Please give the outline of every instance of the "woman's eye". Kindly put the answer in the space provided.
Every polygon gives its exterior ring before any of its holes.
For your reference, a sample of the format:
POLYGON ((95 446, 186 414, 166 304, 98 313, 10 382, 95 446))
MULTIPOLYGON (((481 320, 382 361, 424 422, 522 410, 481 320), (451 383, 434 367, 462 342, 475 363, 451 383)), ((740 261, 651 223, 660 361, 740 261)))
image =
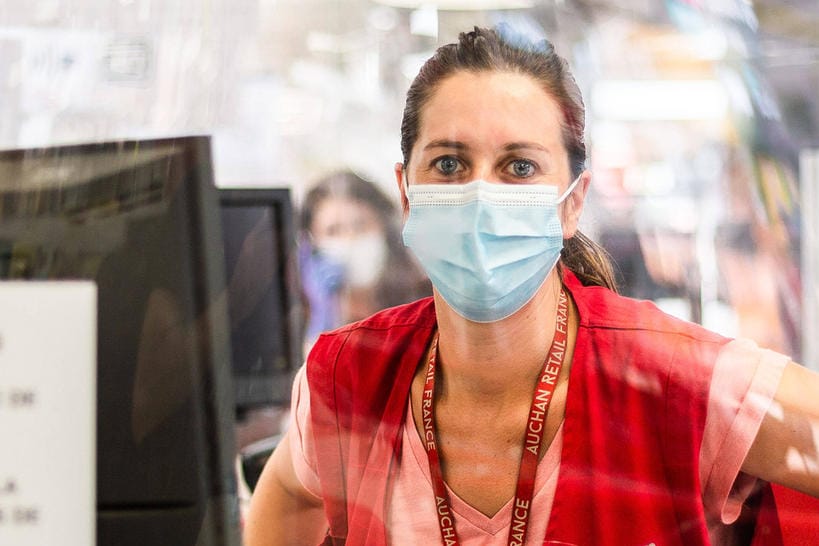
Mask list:
POLYGON ((518 177, 524 178, 529 177, 535 174, 535 165, 531 161, 525 160, 515 160, 510 163, 511 170, 514 175, 518 177))
POLYGON ((448 157, 443 157, 437 160, 434 165, 442 174, 449 175, 453 174, 457 172, 459 168, 459 162, 457 158, 446 156, 448 157))

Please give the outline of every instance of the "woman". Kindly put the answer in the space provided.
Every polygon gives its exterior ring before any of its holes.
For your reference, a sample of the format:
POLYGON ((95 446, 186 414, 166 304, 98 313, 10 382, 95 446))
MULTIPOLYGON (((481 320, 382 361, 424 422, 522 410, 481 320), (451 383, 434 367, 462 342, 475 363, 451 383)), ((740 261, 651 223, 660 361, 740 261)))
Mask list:
POLYGON ((269 463, 253 500, 246 536, 248 545, 331 543, 335 544, 475 544, 683 545, 743 543, 751 531, 776 545, 776 524, 764 510, 748 522, 743 503, 769 505, 767 480, 819 496, 816 438, 819 426, 818 375, 748 341, 733 341, 660 313, 652 304, 623 298, 612 292, 605 260, 576 229, 591 178, 585 166, 583 101, 566 65, 550 46, 512 46, 492 30, 476 29, 437 51, 409 89, 402 127, 403 162, 395 170, 406 218, 404 239, 426 269, 435 287, 433 298, 394 309, 326 335, 318 341, 294 390, 295 422, 269 463))
POLYGON ((302 207, 301 226, 303 236, 300 248, 300 267, 303 287, 309 304, 309 320, 306 330, 306 347, 310 347, 320 333, 366 317, 382 309, 413 301, 432 293, 428 280, 401 242, 401 233, 395 205, 376 185, 347 170, 342 170, 323 177, 308 192, 302 207))

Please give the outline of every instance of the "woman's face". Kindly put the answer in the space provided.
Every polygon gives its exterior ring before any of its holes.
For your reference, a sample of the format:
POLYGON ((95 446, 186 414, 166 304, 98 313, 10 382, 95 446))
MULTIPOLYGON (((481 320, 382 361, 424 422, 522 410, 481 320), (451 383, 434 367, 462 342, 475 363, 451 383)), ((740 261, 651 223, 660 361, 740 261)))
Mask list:
POLYGON ((530 76, 507 72, 458 72, 441 82, 421 112, 418 138, 413 148, 407 174, 410 184, 465 182, 481 179, 491 182, 553 184, 564 188, 570 181, 568 156, 561 138, 561 114, 556 103, 530 76))
POLYGON ((332 196, 321 201, 316 208, 311 225, 311 232, 314 246, 326 257, 342 268, 344 281, 349 287, 362 288, 374 286, 386 267, 388 256, 388 251, 385 233, 378 215, 372 207, 360 201, 338 196, 332 196))
MULTIPOLYGON (((406 171, 398 163, 396 173, 406 213, 407 205, 402 184, 405 176, 408 184, 463 183, 481 179, 489 182, 515 184, 547 184, 557 186, 561 194, 572 181, 568 155, 562 140, 561 121, 562 115, 556 101, 530 76, 511 72, 463 72, 456 73, 440 82, 421 112, 417 139, 412 149, 406 171)), ((585 174, 565 204, 563 213, 564 237, 573 236, 590 175, 585 174)))
POLYGON ((319 203, 314 213, 310 229, 313 240, 320 244, 328 240, 337 239, 352 239, 367 235, 378 235, 383 236, 383 230, 378 215, 371 207, 359 201, 343 197, 330 196, 319 203))

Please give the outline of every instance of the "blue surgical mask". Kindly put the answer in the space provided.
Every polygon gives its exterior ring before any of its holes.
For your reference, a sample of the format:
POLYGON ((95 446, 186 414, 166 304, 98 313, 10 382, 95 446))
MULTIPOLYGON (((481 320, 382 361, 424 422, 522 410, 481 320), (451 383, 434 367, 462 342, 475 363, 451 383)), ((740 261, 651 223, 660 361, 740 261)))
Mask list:
POLYGON ((441 297, 461 316, 474 322, 493 322, 508 317, 523 307, 535 294, 557 263, 563 244, 563 235, 557 207, 571 192, 579 181, 579 176, 562 195, 558 197, 557 186, 537 184, 526 185, 491 183, 480 180, 464 184, 433 184, 408 186, 409 216, 403 231, 404 244, 413 251, 441 297))

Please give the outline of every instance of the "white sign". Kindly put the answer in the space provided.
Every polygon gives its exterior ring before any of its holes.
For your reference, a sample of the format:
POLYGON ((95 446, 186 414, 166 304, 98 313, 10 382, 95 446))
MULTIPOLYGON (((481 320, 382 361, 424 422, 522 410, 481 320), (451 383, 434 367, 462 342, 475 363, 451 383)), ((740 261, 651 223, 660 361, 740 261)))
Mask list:
POLYGON ((0 283, 0 544, 20 546, 83 546, 95 544, 96 498, 95 492, 96 338, 97 295, 95 283, 79 281, 8 281, 0 283))

